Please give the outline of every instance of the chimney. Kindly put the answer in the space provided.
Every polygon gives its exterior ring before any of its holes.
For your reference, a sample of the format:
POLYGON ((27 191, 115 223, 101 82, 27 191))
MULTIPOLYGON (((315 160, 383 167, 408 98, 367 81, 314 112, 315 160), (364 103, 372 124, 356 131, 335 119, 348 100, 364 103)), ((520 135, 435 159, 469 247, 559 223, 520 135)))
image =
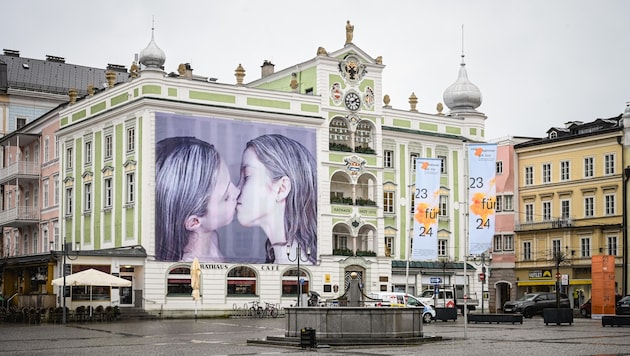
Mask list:
POLYGON ((60 63, 65 63, 65 58, 63 57, 56 56, 50 55, 46 55, 46 61, 60 63))
POLYGON ((106 68, 107 70, 111 70, 115 72, 126 73, 127 71, 127 70, 126 66, 117 64, 114 64, 108 63, 106 68))
POLYGON ((261 77, 263 78, 274 73, 274 69, 275 65, 268 60, 266 60, 263 63, 262 67, 261 65, 261 77))
POLYGON ((20 57, 20 52, 16 50, 7 49, 3 49, 4 53, 4 55, 14 57, 20 57))

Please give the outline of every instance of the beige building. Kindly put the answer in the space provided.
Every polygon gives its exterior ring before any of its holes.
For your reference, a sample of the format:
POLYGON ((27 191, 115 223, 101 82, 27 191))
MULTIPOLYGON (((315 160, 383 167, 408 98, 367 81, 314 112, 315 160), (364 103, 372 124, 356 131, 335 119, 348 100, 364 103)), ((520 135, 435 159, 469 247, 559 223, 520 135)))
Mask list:
POLYGON ((572 306, 576 307, 591 296, 591 258, 595 255, 615 255, 616 293, 622 293, 623 267, 623 216, 624 170, 622 138, 623 134, 622 115, 608 119, 598 119, 589 123, 569 122, 562 128, 551 128, 546 138, 528 141, 514 146, 518 160, 518 204, 516 217, 515 270, 518 297, 526 292, 554 291, 558 281, 562 292, 570 296, 572 306), (574 300, 573 295, 576 290, 579 299, 574 300))

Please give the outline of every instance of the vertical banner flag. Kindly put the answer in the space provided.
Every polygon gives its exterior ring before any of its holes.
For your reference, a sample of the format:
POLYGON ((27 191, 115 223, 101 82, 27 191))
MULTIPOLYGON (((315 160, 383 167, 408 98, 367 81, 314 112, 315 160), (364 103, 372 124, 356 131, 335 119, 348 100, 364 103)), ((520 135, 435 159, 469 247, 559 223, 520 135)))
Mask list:
POLYGON ((469 254, 479 254, 485 252, 491 247, 493 237, 495 230, 496 184, 496 158, 497 148, 496 144, 473 144, 468 147, 469 177, 468 185, 469 191, 469 254))
POLYGON ((414 195, 415 212, 414 217, 414 226, 412 256, 412 260, 437 260, 437 240, 440 191, 441 160, 433 158, 417 158, 416 163, 416 179, 414 195))

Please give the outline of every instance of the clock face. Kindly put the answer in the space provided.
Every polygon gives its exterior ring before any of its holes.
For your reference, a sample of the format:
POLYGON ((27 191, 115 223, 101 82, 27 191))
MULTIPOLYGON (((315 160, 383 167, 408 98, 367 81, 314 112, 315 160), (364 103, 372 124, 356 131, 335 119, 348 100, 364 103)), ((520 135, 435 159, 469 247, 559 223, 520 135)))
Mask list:
POLYGON ((361 102, 360 98, 358 94, 354 92, 350 92, 345 95, 344 99, 344 103, 347 108, 351 111, 356 111, 360 108, 361 102))

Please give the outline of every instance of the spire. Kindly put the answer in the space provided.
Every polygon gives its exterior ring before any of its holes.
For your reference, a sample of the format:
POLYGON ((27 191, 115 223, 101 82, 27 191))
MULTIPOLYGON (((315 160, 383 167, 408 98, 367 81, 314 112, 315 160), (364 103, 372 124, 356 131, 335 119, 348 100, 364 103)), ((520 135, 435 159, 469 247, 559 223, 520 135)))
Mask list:
POLYGON ((162 69, 166 59, 165 53, 159 48, 155 42, 154 37, 154 21, 153 19, 152 27, 151 40, 145 49, 140 52, 140 57, 139 62, 143 65, 148 68, 155 68, 162 69))

